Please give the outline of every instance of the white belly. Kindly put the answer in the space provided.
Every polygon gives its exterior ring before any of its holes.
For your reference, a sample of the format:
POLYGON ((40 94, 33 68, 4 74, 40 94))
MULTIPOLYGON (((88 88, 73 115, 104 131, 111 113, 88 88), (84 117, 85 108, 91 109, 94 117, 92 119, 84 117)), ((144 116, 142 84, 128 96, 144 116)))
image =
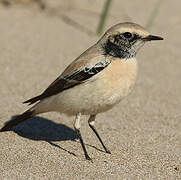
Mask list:
POLYGON ((113 107, 113 106, 121 101, 124 97, 128 95, 134 85, 137 73, 137 66, 136 59, 133 59, 121 62, 120 60, 115 60, 105 69, 96 75, 90 80, 84 83, 64 91, 59 94, 55 95, 40 102, 36 109, 40 112, 51 111, 57 111, 62 113, 66 113, 68 115, 74 115, 80 112, 87 115, 91 114, 95 114, 106 111, 113 107))

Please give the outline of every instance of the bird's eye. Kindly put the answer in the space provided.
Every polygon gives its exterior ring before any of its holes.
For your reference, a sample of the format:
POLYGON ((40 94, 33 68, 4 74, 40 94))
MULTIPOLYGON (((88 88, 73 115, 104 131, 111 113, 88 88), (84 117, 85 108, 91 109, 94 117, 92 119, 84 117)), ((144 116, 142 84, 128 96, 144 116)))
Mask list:
POLYGON ((130 32, 127 32, 123 33, 123 35, 124 37, 129 39, 130 37, 131 39, 132 35, 130 32))

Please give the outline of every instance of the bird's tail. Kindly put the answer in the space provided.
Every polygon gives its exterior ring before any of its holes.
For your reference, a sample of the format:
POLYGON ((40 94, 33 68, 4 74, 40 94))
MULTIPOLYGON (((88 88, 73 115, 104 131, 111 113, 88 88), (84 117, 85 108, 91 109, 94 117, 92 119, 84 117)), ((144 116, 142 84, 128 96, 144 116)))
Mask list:
POLYGON ((12 129, 11 128, 24 121, 35 115, 34 112, 35 112, 34 108, 30 108, 30 109, 26 111, 22 114, 18 116, 14 119, 7 122, 1 130, 0 128, 0 132, 8 131, 12 129))

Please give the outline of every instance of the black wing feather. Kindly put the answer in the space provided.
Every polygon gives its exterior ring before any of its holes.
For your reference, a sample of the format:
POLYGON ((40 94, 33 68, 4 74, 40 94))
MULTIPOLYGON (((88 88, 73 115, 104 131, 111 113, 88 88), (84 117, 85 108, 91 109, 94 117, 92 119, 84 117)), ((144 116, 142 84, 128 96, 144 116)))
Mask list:
POLYGON ((93 66, 89 67, 85 67, 76 71, 69 75, 64 76, 60 76, 40 95, 30 99, 24 102, 25 103, 29 103, 29 105, 34 103, 38 101, 53 95, 55 95, 67 89, 71 88, 84 82, 88 79, 95 75, 101 71, 105 68, 111 63, 106 61, 105 61, 97 63, 93 66))

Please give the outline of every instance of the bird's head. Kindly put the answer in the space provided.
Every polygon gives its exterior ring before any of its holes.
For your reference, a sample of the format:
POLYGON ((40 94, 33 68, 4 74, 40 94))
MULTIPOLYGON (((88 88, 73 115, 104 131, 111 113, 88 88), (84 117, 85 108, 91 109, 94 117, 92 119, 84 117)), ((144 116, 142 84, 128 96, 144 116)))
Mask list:
POLYGON ((163 38, 162 37, 150 35, 150 33, 146 31, 146 29, 139 25, 134 23, 128 22, 124 23, 120 23, 116 25, 115 25, 106 31, 106 32, 103 36, 98 43, 101 44, 102 47, 105 55, 110 55, 116 57, 124 58, 126 59, 131 58, 136 56, 136 54, 140 48, 144 45, 145 42, 155 40, 163 40, 163 38))

